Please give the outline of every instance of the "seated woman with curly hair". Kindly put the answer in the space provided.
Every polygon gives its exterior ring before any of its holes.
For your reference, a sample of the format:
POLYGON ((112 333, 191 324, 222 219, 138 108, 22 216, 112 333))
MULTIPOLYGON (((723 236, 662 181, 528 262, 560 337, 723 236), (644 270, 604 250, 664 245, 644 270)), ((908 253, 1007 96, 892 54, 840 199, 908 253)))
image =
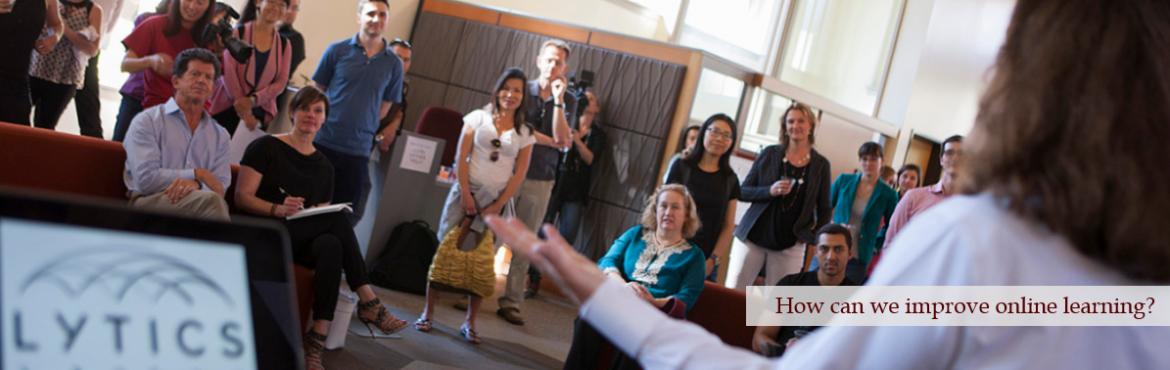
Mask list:
MULTIPOLYGON (((612 279, 622 282, 632 293, 678 319, 694 304, 704 286, 706 259, 701 249, 686 239, 694 236, 701 225, 694 202, 684 186, 676 184, 662 185, 648 200, 641 218, 641 224, 626 231, 614 242, 609 251, 598 263, 598 267, 612 279)), ((607 340, 589 323, 577 319, 572 345, 564 369, 594 369, 607 340)), ((616 350, 610 364, 613 369, 638 369, 636 360, 616 350)))

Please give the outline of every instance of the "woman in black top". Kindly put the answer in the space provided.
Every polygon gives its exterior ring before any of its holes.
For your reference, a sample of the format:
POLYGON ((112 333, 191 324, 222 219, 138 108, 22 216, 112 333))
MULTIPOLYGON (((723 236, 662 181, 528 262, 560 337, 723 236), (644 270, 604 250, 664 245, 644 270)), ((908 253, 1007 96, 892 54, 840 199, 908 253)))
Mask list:
POLYGON ((697 206, 701 225, 696 235, 689 240, 702 250, 706 259, 706 279, 714 283, 717 279, 720 256, 727 253, 732 241, 732 234, 735 228, 735 217, 737 201, 741 195, 739 180, 730 166, 730 160, 737 136, 735 123, 728 115, 716 114, 707 119, 699 129, 695 147, 686 157, 672 162, 669 166, 666 183, 674 183, 686 186, 697 206))
MULTIPOLYGON (((561 157, 559 162, 556 181, 552 191, 544 222, 555 225, 562 236, 570 243, 575 243, 578 229, 586 205, 591 183, 592 166, 598 159, 605 144, 606 134, 594 121, 601 110, 596 97, 592 92, 585 92, 589 105, 578 120, 578 128, 574 130, 572 137, 574 144, 561 157)), ((542 278, 537 269, 529 267, 529 284, 524 294, 527 299, 537 294, 542 278)), ((575 246, 578 252, 596 261, 604 255, 605 250, 586 250, 587 245, 579 244, 575 246)))
POLYGON ((344 270, 348 284, 360 297, 358 318, 361 322, 378 327, 383 333, 389 334, 405 328, 407 323, 389 314, 371 290, 363 259, 347 214, 338 211, 289 220, 285 217, 295 214, 303 207, 325 206, 331 203, 334 171, 328 160, 313 147, 313 140, 324 121, 328 110, 328 100, 324 93, 312 86, 305 86, 291 99, 293 130, 288 134, 262 137, 249 144, 241 162, 235 196, 236 205, 248 213, 279 219, 288 228, 295 262, 314 268, 313 325, 305 335, 306 369, 321 369, 321 358, 325 336, 333 317, 339 293, 338 287, 344 270))
POLYGON ((8 4, 7 10, 0 10, 0 35, 4 35, 0 46, 0 65, 0 122, 5 122, 31 126, 30 116, 32 107, 30 97, 29 72, 31 51, 43 55, 48 54, 63 36, 64 24, 58 10, 58 0, 23 0, 8 4), (55 33, 51 36, 39 38, 46 27, 55 33))
POLYGON ((768 146, 761 151, 743 183, 743 200, 752 203, 734 234, 747 248, 736 248, 730 260, 727 286, 742 290, 754 280, 762 267, 766 266, 765 281, 778 281, 784 276, 799 272, 803 266, 806 245, 815 244, 814 231, 830 222, 833 210, 830 200, 830 163, 811 146, 815 143, 814 131, 817 123, 816 116, 808 106, 794 102, 783 115, 780 145, 768 146))

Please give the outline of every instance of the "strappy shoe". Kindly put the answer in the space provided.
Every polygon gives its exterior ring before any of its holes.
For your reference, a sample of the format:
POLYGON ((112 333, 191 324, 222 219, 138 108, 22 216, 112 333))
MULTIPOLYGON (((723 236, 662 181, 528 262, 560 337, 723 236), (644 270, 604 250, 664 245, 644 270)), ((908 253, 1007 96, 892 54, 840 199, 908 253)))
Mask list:
POLYGON ((303 341, 303 345, 305 356, 306 370, 325 370, 322 364, 322 357, 324 350, 324 343, 327 337, 323 334, 318 333, 312 330, 310 330, 304 334, 303 341))
POLYGON ((471 329, 465 326, 460 328, 460 332, 464 339, 468 342, 474 344, 480 344, 482 341, 475 330, 471 329))
POLYGON ((359 321, 366 325, 371 334, 372 338, 377 339, 372 328, 376 327, 383 333, 389 335, 405 329, 408 325, 407 321, 398 319, 388 312, 378 299, 376 298, 370 301, 358 303, 359 310, 358 315, 359 321))
POLYGON ((414 328, 419 331, 424 332, 429 332, 432 327, 432 321, 429 319, 425 319, 421 318, 414 321, 414 328))

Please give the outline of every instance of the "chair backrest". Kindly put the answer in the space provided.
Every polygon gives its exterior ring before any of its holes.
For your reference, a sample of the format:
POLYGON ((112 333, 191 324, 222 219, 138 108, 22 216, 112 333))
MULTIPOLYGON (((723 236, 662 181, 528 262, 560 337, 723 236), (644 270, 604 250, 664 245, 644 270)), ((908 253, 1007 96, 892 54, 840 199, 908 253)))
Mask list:
MULTIPOLYGON (((6 185, 128 201, 127 190, 123 180, 126 158, 126 153, 121 143, 8 123, 0 122, 0 185, 6 185)), ((232 211, 236 211, 234 203, 235 180, 238 174, 238 165, 231 165, 232 182, 225 191, 225 199, 232 211)))
POLYGON ((694 306, 687 314, 687 320, 703 327, 723 340, 726 344, 751 350, 751 342, 755 328, 744 325, 744 313, 746 309, 746 296, 744 292, 727 288, 721 285, 705 281, 705 285, 694 306))
POLYGON ((120 143, 48 130, 0 122, 0 184, 14 186, 125 200, 127 190, 122 179, 126 158, 126 154, 120 143))
POLYGON ((447 108, 436 106, 429 106, 423 112, 415 128, 415 133, 443 139, 447 142, 446 143, 441 160, 441 165, 449 167, 453 165, 457 151, 458 144, 463 125, 463 115, 456 111, 447 108))

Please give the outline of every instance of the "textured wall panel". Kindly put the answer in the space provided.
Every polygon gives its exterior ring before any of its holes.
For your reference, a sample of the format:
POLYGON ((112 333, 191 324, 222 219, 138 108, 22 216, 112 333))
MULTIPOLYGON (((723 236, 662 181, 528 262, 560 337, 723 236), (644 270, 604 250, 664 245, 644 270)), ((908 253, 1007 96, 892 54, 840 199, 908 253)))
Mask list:
MULTIPOLYGON (((602 100, 602 115, 599 119, 608 135, 608 142, 599 162, 595 164, 590 197, 575 245, 596 261, 621 233, 636 225, 646 198, 653 192, 666 137, 672 121, 686 67, 657 61, 581 44, 569 42, 573 51, 569 58, 570 74, 588 69, 596 73, 592 90, 602 100)), ((410 100, 412 108, 407 113, 408 127, 412 127, 427 105, 439 105, 465 113, 482 107, 489 102, 492 86, 505 67, 520 67, 531 80, 539 77, 536 61, 539 46, 550 37, 477 22, 465 21, 424 12, 419 19, 415 36, 415 65, 411 74, 420 77, 412 79, 410 100)))
POLYGON ((461 113, 466 114, 476 109, 480 109, 490 102, 490 95, 479 92, 466 89, 455 86, 448 87, 446 96, 443 101, 443 106, 452 109, 461 113))
POLYGON ((539 47, 542 43, 550 38, 546 36, 520 31, 515 31, 511 37, 511 49, 503 51, 505 65, 514 67, 518 67, 524 70, 526 75, 530 79, 536 79, 540 76, 536 64, 536 60, 539 53, 539 47))
POLYGON ((507 51, 511 49, 512 34, 516 31, 476 22, 469 22, 464 28, 458 52, 456 56, 449 82, 455 85, 483 92, 491 91, 496 80, 508 65, 505 63, 507 51))
POLYGON ((594 84, 589 90, 595 93, 602 101, 603 110, 610 102, 609 95, 616 77, 622 54, 604 49, 586 46, 582 46, 574 49, 575 60, 570 65, 570 74, 576 73, 578 76, 581 70, 588 70, 595 73, 594 84))
POLYGON ((684 75, 685 67, 627 55, 622 57, 612 89, 608 97, 610 101, 621 101, 620 105, 612 105, 606 113, 606 121, 630 130, 658 137, 666 137, 674 114, 684 75))
POLYGON ((664 145, 661 139, 624 130, 611 128, 606 130, 607 136, 607 143, 599 163, 595 163, 593 171, 594 177, 589 197, 631 209, 640 209, 644 200, 653 190, 664 145))
POLYGON ((407 75, 410 77, 410 88, 408 94, 408 107, 403 119, 403 130, 412 131, 417 124, 419 118, 427 107, 432 106, 443 106, 448 87, 447 83, 441 83, 419 76, 415 76, 412 67, 412 72, 407 75))
POLYGON ((462 19, 431 13, 423 12, 416 24, 416 29, 412 36, 412 53, 413 63, 410 73, 441 81, 449 81, 452 71, 453 65, 465 24, 470 23, 462 19))
POLYGON ((578 232, 577 241, 570 241, 578 251, 595 261, 603 257, 615 240, 624 232, 640 223, 641 209, 634 211, 599 202, 591 202, 586 209, 578 232))

